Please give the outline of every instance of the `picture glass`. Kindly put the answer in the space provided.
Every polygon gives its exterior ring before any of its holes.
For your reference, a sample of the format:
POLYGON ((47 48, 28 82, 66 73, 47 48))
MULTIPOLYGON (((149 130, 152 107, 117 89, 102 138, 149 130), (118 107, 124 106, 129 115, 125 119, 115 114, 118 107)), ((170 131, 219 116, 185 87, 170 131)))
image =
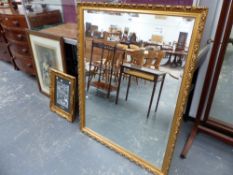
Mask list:
MULTIPOLYGON (((226 51, 224 57, 224 59, 219 77, 218 83, 216 89, 211 108, 210 113, 211 118, 228 126, 232 128, 233 128, 233 118, 232 113, 233 115, 233 109, 231 105, 233 101, 232 84, 233 86, 233 73, 232 69, 233 63, 233 45, 230 41, 227 46, 226 51)), ((229 41, 232 40, 233 42, 233 28, 232 28, 230 36, 229 41)))
POLYGON ((49 35, 45 35, 42 33, 33 31, 29 31, 29 36, 32 50, 34 59, 35 66, 39 83, 40 90, 47 95, 51 94, 50 93, 50 75, 49 68, 53 68, 59 71, 64 72, 65 70, 65 63, 63 60, 63 43, 61 39, 61 38, 49 35))
POLYGON ((68 80, 63 79, 60 77, 56 77, 55 84, 55 105, 67 112, 70 112, 70 96, 71 82, 68 80))
POLYGON ((40 76, 42 81, 43 87, 46 92, 49 91, 50 83, 50 78, 49 69, 50 67, 55 68, 57 67, 57 63, 56 60, 57 56, 54 48, 50 48, 42 46, 38 44, 35 45, 37 51, 37 55, 39 66, 40 72, 40 76))

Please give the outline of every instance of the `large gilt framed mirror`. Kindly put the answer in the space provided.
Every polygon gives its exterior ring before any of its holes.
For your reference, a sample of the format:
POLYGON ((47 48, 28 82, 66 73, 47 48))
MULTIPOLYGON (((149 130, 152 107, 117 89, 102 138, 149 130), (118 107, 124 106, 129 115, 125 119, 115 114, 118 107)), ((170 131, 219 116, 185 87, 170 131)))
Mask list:
POLYGON ((200 41, 204 27, 208 9, 202 8, 175 6, 165 6, 143 5, 86 3, 78 3, 79 50, 78 55, 79 95, 79 99, 81 122, 81 130, 85 133, 111 149, 119 153, 139 165, 145 168, 154 174, 165 175, 167 174, 180 124, 181 117, 184 110, 190 87, 192 76, 195 68, 200 41))

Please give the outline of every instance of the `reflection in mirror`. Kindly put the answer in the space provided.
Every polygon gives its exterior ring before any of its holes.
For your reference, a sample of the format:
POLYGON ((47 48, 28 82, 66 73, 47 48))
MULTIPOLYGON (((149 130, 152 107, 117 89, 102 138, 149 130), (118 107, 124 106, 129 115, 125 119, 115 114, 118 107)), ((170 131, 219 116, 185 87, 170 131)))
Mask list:
POLYGON ((211 108, 210 112, 210 116, 215 120, 222 123, 227 125, 232 128, 233 128, 233 118, 232 113, 233 115, 233 109, 231 105, 228 105, 233 103, 233 97, 232 88, 233 78, 232 74, 233 58, 232 60, 233 54, 233 29, 232 29, 227 48, 225 54, 223 63, 221 69, 221 73, 220 73, 218 82, 214 97, 211 108))
POLYGON ((182 78, 184 68, 194 25, 194 18, 173 16, 106 11, 84 10, 84 16, 85 38, 84 37, 85 48, 84 55, 85 59, 86 85, 86 127, 92 130, 142 158, 148 162, 161 169, 166 149, 177 100, 182 78))

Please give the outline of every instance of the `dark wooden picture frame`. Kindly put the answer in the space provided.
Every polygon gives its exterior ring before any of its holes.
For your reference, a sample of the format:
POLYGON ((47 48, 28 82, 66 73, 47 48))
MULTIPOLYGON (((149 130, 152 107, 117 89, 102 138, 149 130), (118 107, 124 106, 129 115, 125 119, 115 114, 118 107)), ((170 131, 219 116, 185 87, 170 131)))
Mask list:
POLYGON ((50 89, 50 107, 51 111, 52 111, 63 117, 67 119, 68 121, 73 122, 75 118, 75 110, 76 90, 76 78, 72 76, 56 70, 51 68, 50 69, 51 84, 50 89))
POLYGON ((64 41, 62 37, 60 37, 36 31, 29 30, 27 31, 28 35, 28 39, 30 43, 30 49, 32 53, 33 57, 33 63, 36 70, 36 74, 38 82, 38 85, 41 92, 46 95, 49 96, 50 91, 49 86, 50 88, 50 83, 49 68, 51 67, 58 70, 63 72, 66 73, 66 67, 64 45, 64 41))

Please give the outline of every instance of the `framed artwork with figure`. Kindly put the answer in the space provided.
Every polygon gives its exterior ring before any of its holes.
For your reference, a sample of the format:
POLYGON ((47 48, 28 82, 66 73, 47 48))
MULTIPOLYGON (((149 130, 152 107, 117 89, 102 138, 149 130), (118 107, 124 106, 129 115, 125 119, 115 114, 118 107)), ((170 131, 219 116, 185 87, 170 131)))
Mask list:
POLYGON ((62 37, 59 37, 48 34, 43 33, 36 31, 30 31, 32 30, 28 31, 28 36, 30 41, 31 49, 34 61, 34 65, 35 65, 38 82, 40 91, 45 94, 45 95, 50 96, 50 75, 49 68, 53 68, 62 72, 66 72, 66 66, 64 56, 64 42, 62 37))

